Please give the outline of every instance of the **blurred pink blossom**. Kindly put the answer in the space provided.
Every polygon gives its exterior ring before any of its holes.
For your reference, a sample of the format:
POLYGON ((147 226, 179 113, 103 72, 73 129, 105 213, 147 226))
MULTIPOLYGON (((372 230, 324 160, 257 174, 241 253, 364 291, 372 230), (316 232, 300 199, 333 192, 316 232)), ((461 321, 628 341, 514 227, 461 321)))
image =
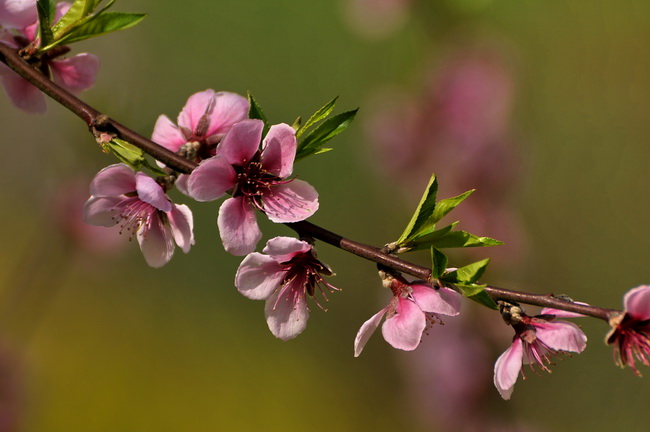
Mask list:
POLYGON ((346 0, 344 4, 344 16, 348 22, 349 28, 358 34, 369 39, 380 39, 389 36, 403 26, 409 18, 412 0, 346 0))

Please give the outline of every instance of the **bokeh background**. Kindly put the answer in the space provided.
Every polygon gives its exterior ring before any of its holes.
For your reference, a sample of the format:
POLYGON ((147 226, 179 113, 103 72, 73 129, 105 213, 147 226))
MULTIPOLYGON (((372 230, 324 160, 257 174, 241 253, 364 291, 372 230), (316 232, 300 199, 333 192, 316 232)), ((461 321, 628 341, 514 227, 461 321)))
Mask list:
MULTIPOLYGON (((254 94, 272 122, 287 122, 310 113, 337 94, 340 111, 360 107, 359 115, 350 130, 332 142, 337 150, 299 163, 297 173, 320 191, 322 205, 313 222, 360 241, 381 246, 399 236, 431 172, 438 173, 443 197, 474 187, 478 191, 457 211, 462 227, 507 241, 503 247, 454 255, 456 265, 484 255, 494 258, 484 281, 513 289, 569 294, 576 299, 607 307, 620 307, 624 291, 650 281, 649 178, 650 96, 650 2, 643 0, 536 1, 526 0, 275 0, 164 1, 134 0, 117 2, 116 9, 150 14, 139 27, 75 46, 99 55, 103 64, 97 84, 83 99, 147 136, 161 112, 174 119, 190 94, 208 88, 254 94)), ((85 230, 79 214, 92 175, 115 160, 101 153, 81 121, 51 102, 46 116, 32 116, 15 110, 0 97, 0 119, 3 156, 0 225, 0 425, 2 431, 361 431, 576 431, 647 430, 648 380, 614 366, 610 347, 603 345, 606 324, 586 319, 580 322, 590 341, 584 353, 556 362, 552 374, 529 372, 517 383, 512 401, 502 402, 492 384, 491 367, 513 336, 497 315, 467 304, 462 317, 431 329, 417 352, 396 352, 377 333, 359 358, 353 359, 352 343, 358 327, 387 302, 373 265, 321 243, 318 255, 338 273, 330 282, 344 290, 331 296, 325 313, 314 306, 307 330, 294 341, 274 340, 263 319, 263 303, 244 299, 232 286, 239 259, 223 252, 215 225, 216 203, 193 204, 197 244, 187 256, 179 252, 162 270, 148 269, 135 243, 112 233, 85 230)), ((266 221, 262 225, 266 238, 293 233, 266 221)), ((411 258, 426 265, 426 255, 411 258)))

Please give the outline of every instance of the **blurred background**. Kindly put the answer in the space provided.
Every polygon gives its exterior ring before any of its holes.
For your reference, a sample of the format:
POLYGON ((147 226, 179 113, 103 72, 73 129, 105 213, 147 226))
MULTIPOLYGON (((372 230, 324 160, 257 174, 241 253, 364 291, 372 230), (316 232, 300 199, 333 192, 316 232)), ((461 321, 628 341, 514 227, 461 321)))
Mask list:
MULTIPOLYGON (((310 113, 338 94, 338 111, 361 108, 350 130, 332 141, 335 151, 299 162, 295 172, 320 190, 321 210, 310 220, 335 232, 377 246, 396 239, 407 222, 432 171, 439 176, 442 198, 476 187, 477 192, 455 212, 464 229, 506 241, 505 246, 452 255, 456 266, 488 255, 493 261, 483 282, 532 292, 565 294, 599 306, 619 308, 626 290, 650 282, 648 217, 650 110, 650 2, 489 0, 184 1, 118 1, 115 10, 150 14, 139 27, 73 46, 74 52, 89 51, 98 55, 103 63, 96 86, 82 96, 91 104, 148 137, 159 114, 175 118, 190 94, 209 88, 254 94, 271 122, 288 122, 310 113)), ((115 160, 101 152, 81 121, 51 102, 46 116, 27 115, 12 108, 4 97, 0 99, 3 157, 0 265, 0 430, 5 431, 314 431, 574 431, 647 430, 648 382, 614 366, 611 349, 602 342, 609 327, 590 318, 579 321, 590 342, 584 353, 555 361, 552 374, 529 372, 517 384, 511 401, 502 401, 492 383, 493 361, 511 344, 512 332, 496 314, 465 302, 463 315, 431 329, 415 353, 392 350, 377 332, 359 358, 353 358, 353 339, 360 325, 389 301, 372 264, 319 243, 319 256, 338 274, 329 281, 343 291, 332 295, 324 313, 314 305, 307 330, 294 341, 276 341, 264 322, 263 303, 246 300, 232 285, 239 259, 222 251, 215 222, 218 203, 193 203, 197 244, 187 256, 178 251, 169 265, 157 270, 147 267, 136 244, 111 231, 83 226, 80 213, 92 175, 115 160)), ((294 233, 260 218, 265 238, 294 233)), ((427 255, 413 255, 411 260, 427 265, 427 255)))

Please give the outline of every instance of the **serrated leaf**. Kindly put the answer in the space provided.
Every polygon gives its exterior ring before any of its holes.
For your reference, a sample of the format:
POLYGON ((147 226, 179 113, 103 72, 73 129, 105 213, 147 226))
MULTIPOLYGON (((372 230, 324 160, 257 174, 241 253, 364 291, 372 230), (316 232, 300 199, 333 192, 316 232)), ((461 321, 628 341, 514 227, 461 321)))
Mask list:
POLYGON ((489 263, 489 258, 464 266, 455 270, 456 276, 457 281, 463 283, 476 283, 484 273, 486 268, 489 263))
POLYGON ((299 143, 295 159, 296 161, 310 155, 315 154, 321 149, 323 145, 337 135, 344 131, 354 119, 358 109, 345 112, 336 115, 324 121, 314 129, 299 143))
POLYGON ((296 137, 298 138, 310 128, 330 115, 333 110, 337 100, 339 96, 337 96, 315 112, 307 121, 302 127, 297 130, 296 137))
POLYGON ((432 276, 436 279, 440 279, 444 274, 448 264, 448 259, 446 255, 437 249, 432 247, 431 249, 432 259, 432 276))
POLYGON ((426 187, 423 195, 417 207, 415 212, 404 231, 396 242, 399 246, 405 244, 411 241, 426 222, 435 209, 438 186, 436 175, 433 173, 426 187))
POLYGON ((39 24, 39 30, 41 42, 41 46, 48 46, 53 39, 53 35, 51 27, 51 23, 53 8, 54 5, 48 0, 38 0, 36 5, 38 14, 39 24))
POLYGON ((76 26, 62 38, 66 43, 70 43, 79 41, 111 32, 128 28, 136 25, 145 18, 146 14, 115 12, 99 13, 80 25, 76 26))
POLYGON ((459 195, 458 196, 444 199, 436 203, 436 206, 431 218, 436 224, 439 221, 475 191, 476 190, 472 189, 459 195))
POLYGON ((64 16, 56 23, 52 29, 54 36, 54 38, 58 40, 69 28, 79 21, 91 14, 102 0, 75 0, 64 16))
POLYGON ((485 285, 471 284, 454 284, 458 288, 462 295, 482 305, 495 310, 498 310, 498 307, 492 298, 484 291, 485 285))
POLYGON ((452 231, 459 222, 454 222, 453 224, 430 233, 407 242, 402 245, 402 251, 418 250, 427 249, 431 247, 435 247, 439 249, 452 248, 479 247, 497 246, 504 243, 500 241, 489 237, 480 237, 465 231, 452 231))

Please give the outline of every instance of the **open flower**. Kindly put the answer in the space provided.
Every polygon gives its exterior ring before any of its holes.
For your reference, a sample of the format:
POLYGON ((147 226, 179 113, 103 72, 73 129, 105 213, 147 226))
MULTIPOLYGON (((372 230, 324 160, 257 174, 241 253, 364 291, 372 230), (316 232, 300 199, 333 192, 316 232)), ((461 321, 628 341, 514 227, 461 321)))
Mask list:
POLYGON ((229 191, 233 194, 221 205, 217 220, 223 245, 227 251, 235 255, 244 255, 253 251, 262 235, 256 220, 255 210, 262 210, 272 222, 284 223, 301 221, 313 215, 318 208, 318 194, 314 188, 304 181, 287 178, 292 174, 297 145, 294 129, 285 123, 271 126, 260 148, 260 144, 264 123, 259 120, 244 120, 235 124, 219 145, 216 156, 202 161, 189 177, 187 185, 189 195, 199 201, 211 201, 219 198, 229 191))
POLYGON ((388 305, 373 316, 362 325, 356 336, 354 344, 354 351, 355 357, 360 355, 365 345, 378 326, 382 318, 386 315, 386 319, 382 327, 382 333, 386 341, 395 348, 410 351, 415 349, 419 344, 427 323, 435 323, 436 314, 452 316, 459 315, 461 298, 460 294, 449 288, 445 287, 434 288, 422 281, 408 282, 402 278, 387 275, 383 282, 393 291, 393 296, 388 305))
MULTIPOLYGON (((34 66, 47 76, 51 76, 53 81, 70 91, 77 92, 86 90, 94 84, 99 68, 99 61, 96 56, 84 53, 68 58, 60 58, 71 50, 65 46, 57 46, 35 58, 34 66)), ((11 32, 5 29, 0 36, 0 43, 4 43, 16 49, 24 48, 34 43, 38 44, 38 17, 35 0, 0 0, 0 25, 15 30, 11 32)), ((10 99, 15 106, 28 112, 43 113, 46 109, 45 97, 40 91, 5 65, 0 63, 0 81, 10 99)), ((55 18, 54 22, 58 21, 68 10, 72 4, 65 2, 56 4, 55 18)))
POLYGON ((241 294, 254 300, 266 300, 265 313, 268 326, 274 336, 283 340, 288 340, 296 337, 306 328, 309 312, 306 300, 307 296, 314 296, 316 287, 325 295, 323 288, 333 291, 337 289, 325 281, 321 275, 333 275, 328 266, 317 259, 312 245, 304 241, 289 237, 276 237, 268 241, 262 253, 254 252, 245 257, 238 269, 235 279, 235 285, 241 294))
POLYGON ((175 248, 174 241, 186 254, 194 243, 192 213, 187 206, 174 204, 169 199, 160 185, 155 180, 143 173, 134 171, 124 164, 115 164, 105 168, 96 175, 90 186, 91 197, 84 206, 84 218, 88 224, 108 227, 120 224, 120 233, 124 230, 137 237, 142 252, 148 264, 153 267, 161 267, 172 258, 175 248))
POLYGON ((650 366, 650 285, 642 285, 627 292, 624 297, 624 312, 611 318, 610 323, 612 329, 606 338, 606 342, 614 346, 616 363, 622 367, 629 365, 638 376, 642 374, 636 369, 635 359, 647 366, 650 366))
POLYGON ((552 321, 556 315, 527 316, 518 305, 511 303, 499 302, 501 311, 505 321, 513 327, 515 331, 512 345, 496 361, 494 371, 494 383, 503 399, 509 400, 520 371, 523 375, 522 365, 527 364, 534 370, 535 366, 550 373, 548 366, 552 364, 551 357, 573 352, 579 353, 583 351, 586 346, 587 338, 577 325, 564 321, 552 321))

